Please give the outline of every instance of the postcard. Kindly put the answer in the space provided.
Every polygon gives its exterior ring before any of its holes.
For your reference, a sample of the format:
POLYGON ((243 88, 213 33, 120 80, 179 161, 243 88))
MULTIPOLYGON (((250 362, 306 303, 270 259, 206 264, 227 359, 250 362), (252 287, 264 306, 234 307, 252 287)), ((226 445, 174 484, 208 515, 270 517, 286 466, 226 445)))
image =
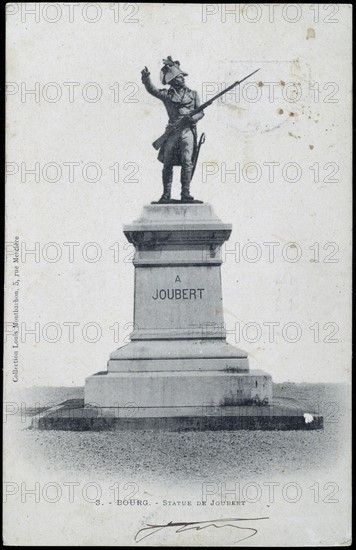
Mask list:
POLYGON ((261 4, 79 3, 6 3, 6 201, 4 350, 4 540, 6 545, 67 546, 347 546, 351 544, 351 198, 351 56, 352 8, 350 4, 261 4))

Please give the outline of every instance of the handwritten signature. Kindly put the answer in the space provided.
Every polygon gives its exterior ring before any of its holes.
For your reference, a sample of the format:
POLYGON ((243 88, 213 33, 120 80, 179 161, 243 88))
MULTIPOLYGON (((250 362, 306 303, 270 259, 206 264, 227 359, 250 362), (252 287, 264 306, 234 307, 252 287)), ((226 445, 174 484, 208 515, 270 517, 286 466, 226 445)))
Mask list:
POLYGON ((217 528, 217 529, 229 527, 244 531, 244 536, 232 542, 235 544, 252 537, 256 535, 258 531, 253 527, 244 527, 236 523, 264 520, 270 519, 267 517, 257 517, 255 518, 239 518, 217 519, 206 521, 184 522, 170 522, 166 524, 159 524, 155 525, 147 524, 147 526, 138 530, 134 538, 135 542, 137 543, 155 534, 164 529, 171 528, 175 529, 176 534, 190 530, 194 530, 198 531, 206 529, 209 527, 217 528), (249 530, 250 534, 246 534, 249 530))

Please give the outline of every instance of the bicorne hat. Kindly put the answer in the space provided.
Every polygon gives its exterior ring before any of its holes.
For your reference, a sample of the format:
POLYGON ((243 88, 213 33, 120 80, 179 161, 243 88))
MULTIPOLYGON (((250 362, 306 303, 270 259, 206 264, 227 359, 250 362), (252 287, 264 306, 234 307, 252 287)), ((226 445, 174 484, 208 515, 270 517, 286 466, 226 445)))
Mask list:
POLYGON ((180 75, 187 76, 188 74, 184 72, 184 71, 180 69, 180 61, 173 61, 172 57, 168 55, 167 59, 164 59, 163 62, 164 66, 162 68, 160 72, 160 79, 163 85, 167 84, 177 76, 180 75))

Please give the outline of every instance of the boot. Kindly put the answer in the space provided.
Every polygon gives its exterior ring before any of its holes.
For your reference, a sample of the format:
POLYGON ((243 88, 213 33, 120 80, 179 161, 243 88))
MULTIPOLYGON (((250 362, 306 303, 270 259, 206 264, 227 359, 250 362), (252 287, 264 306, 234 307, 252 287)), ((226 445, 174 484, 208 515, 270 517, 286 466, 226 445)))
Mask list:
POLYGON ((171 191, 173 176, 173 169, 171 168, 163 168, 162 174, 163 186, 163 191, 164 191, 161 197, 158 202, 161 203, 166 203, 170 202, 171 198, 171 191))
POLYGON ((190 195, 190 185, 192 169, 182 168, 181 173, 181 202, 185 202, 189 203, 194 201, 194 197, 190 195))

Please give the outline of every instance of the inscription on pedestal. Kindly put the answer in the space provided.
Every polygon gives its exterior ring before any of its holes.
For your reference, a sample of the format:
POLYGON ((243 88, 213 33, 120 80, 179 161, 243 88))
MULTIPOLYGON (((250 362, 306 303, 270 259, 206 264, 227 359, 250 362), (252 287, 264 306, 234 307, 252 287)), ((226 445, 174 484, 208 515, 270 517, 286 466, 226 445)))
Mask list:
POLYGON ((136 267, 135 302, 135 325, 142 331, 150 331, 164 328, 166 332, 171 331, 172 336, 181 337, 181 331, 186 330, 188 335, 192 332, 192 327, 196 327, 197 335, 203 337, 202 327, 207 325, 223 323, 222 302, 220 279, 220 266, 193 266, 181 267, 178 272, 177 267, 165 266, 163 267, 136 267))
POLYGON ((197 288, 199 289, 189 288, 179 289, 156 289, 155 293, 152 297, 153 300, 191 300, 202 299, 203 297, 204 288, 197 288))
MULTIPOLYGON (((202 299, 203 297, 204 288, 167 288, 167 289, 164 288, 160 289, 156 289, 152 297, 153 300, 191 300, 202 299)), ((176 276, 174 283, 180 283, 182 282, 179 275, 176 276)))

